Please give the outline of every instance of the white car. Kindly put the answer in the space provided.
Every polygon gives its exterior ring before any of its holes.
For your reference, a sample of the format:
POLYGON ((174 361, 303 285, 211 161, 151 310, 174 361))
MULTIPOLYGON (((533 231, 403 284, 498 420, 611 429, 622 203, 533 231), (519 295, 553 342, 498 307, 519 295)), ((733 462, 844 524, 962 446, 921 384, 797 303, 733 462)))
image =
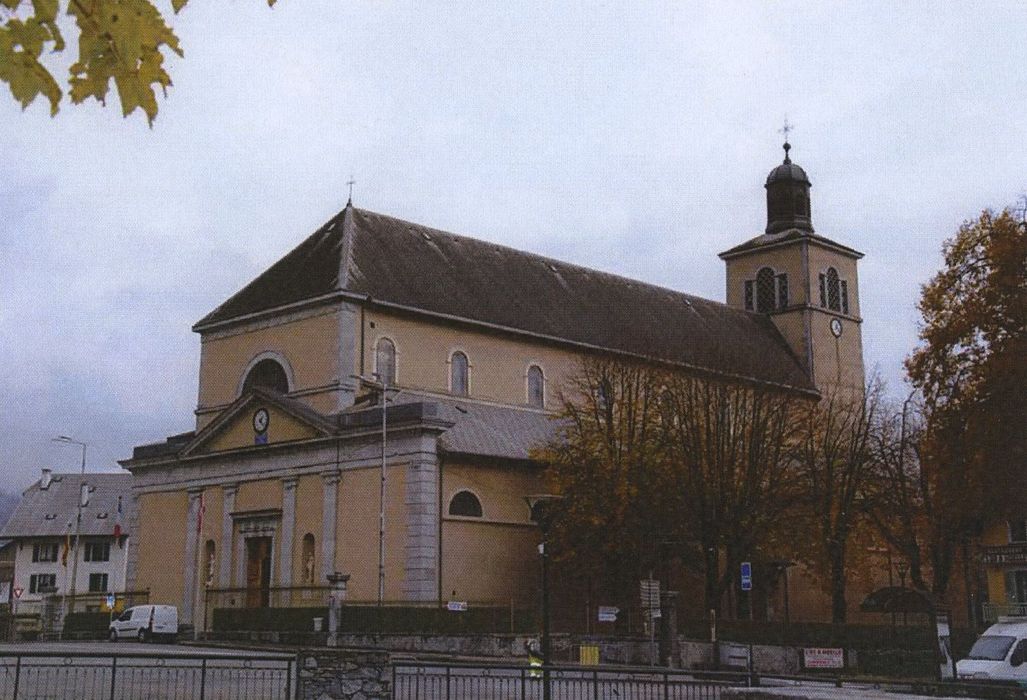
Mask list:
POLYGON ((1023 682, 1027 681, 1027 621, 1023 618, 1000 618, 999 622, 989 627, 975 643, 966 658, 957 662, 957 673, 960 680, 1013 680, 1023 682))
POLYGON ((109 630, 109 640, 115 642, 121 639, 135 639, 141 642, 161 639, 174 642, 178 633, 178 612, 176 606, 164 605, 139 605, 127 609, 118 617, 112 621, 109 630))

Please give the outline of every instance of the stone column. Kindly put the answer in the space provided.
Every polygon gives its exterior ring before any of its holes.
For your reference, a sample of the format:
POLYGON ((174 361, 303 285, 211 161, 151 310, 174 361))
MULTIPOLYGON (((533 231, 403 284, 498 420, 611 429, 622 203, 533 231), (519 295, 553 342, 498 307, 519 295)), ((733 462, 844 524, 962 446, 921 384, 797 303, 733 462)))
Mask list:
POLYGON ((406 474, 405 511, 404 579, 402 589, 404 599, 414 601, 430 601, 438 599, 439 510, 438 489, 438 464, 434 460, 409 463, 406 474))
POLYGON ((328 575, 335 573, 335 565, 338 498, 338 487, 340 479, 340 470, 334 469, 322 472, 323 484, 323 509, 322 534, 321 581, 325 580, 328 575))
POLYGON ((220 560, 218 572, 218 585, 222 588, 228 588, 232 586, 232 565, 233 521, 231 515, 235 507, 235 500, 239 485, 235 483, 222 484, 223 501, 221 531, 220 560))
POLYGON ((675 591, 662 591, 661 596, 661 617, 659 623, 659 650, 660 662, 667 667, 680 668, 680 642, 678 637, 677 612, 677 600, 679 593, 675 591))
MULTIPOLYGON (((287 589, 292 583, 294 535, 295 523, 297 477, 287 477, 282 479, 283 490, 282 503, 281 538, 279 552, 279 568, 278 585, 287 589)), ((288 606, 290 595, 286 590, 283 594, 283 604, 288 606)))
POLYGON ((188 489, 188 512, 186 522, 184 565, 184 584, 182 602, 182 614, 181 619, 186 623, 195 624, 194 615, 194 607, 197 585, 197 542, 198 536, 199 514, 203 489, 188 489))
POLYGON ((347 585, 350 575, 333 572, 327 576, 327 580, 331 587, 329 595, 329 614, 328 625, 327 646, 332 647, 338 646, 338 632, 340 624, 342 604, 346 597, 347 585))

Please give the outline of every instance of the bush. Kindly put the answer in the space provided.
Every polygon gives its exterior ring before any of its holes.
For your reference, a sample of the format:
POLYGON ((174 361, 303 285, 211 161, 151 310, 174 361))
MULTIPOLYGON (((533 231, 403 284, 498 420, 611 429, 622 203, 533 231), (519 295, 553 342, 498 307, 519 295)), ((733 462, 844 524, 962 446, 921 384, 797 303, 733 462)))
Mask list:
POLYGON ((108 633, 111 617, 109 613, 103 612, 73 612, 66 615, 64 622, 63 635, 72 638, 105 638, 108 633))

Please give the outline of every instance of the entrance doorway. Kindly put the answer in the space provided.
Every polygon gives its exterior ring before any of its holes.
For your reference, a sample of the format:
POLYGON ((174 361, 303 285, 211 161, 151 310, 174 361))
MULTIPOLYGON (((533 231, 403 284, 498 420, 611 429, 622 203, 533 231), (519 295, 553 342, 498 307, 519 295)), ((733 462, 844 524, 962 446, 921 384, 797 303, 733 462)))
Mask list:
POLYGON ((271 565, 272 537, 254 537, 246 539, 246 607, 269 607, 270 599, 271 565))

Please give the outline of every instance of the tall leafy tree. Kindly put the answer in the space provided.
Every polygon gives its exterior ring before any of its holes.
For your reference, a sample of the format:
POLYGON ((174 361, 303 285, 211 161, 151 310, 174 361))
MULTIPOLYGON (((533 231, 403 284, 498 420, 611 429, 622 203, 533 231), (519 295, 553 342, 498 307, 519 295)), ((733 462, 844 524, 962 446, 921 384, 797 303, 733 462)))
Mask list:
POLYGON ((574 559, 574 569, 588 577, 603 593, 628 604, 640 578, 656 565, 655 544, 666 527, 667 508, 661 505, 666 492, 660 483, 665 465, 657 434, 658 379, 645 366, 587 359, 562 398, 561 429, 555 440, 536 456, 548 464, 548 487, 564 496, 554 525, 556 545, 564 558, 574 559))
POLYGON ((673 533, 686 558, 690 547, 700 549, 704 567, 706 609, 720 611, 724 596, 735 581, 740 562, 769 555, 776 537, 789 527, 788 516, 802 497, 794 450, 802 428, 801 415, 807 401, 776 389, 680 374, 666 375, 661 395, 661 438, 668 460, 669 489, 677 519, 673 533))
MULTIPOLYGON (((68 93, 73 104, 79 104, 92 97, 104 105, 113 82, 124 116, 140 108, 152 123, 158 112, 156 90, 165 91, 173 83, 163 64, 168 52, 184 55, 179 39, 168 25, 165 16, 151 0, 0 0, 0 80, 8 85, 14 99, 26 107, 41 95, 50 102, 51 115, 57 115, 65 91, 49 64, 57 62, 68 47, 60 26, 62 13, 73 18, 77 37, 78 58, 68 66, 68 93)), ((177 14, 189 0, 171 0, 171 10, 177 14)), ((277 0, 268 0, 270 6, 277 0)))
POLYGON ((945 267, 923 287, 919 308, 923 316, 919 345, 905 362, 911 382, 922 392, 927 418, 924 446, 940 487, 948 485, 954 492, 940 492, 962 516, 960 524, 969 529, 985 514, 1005 515, 1024 511, 1027 506, 1022 486, 1027 475, 1027 342, 1027 220, 1024 205, 1017 210, 984 211, 977 220, 966 222, 954 237, 944 244, 945 267))
POLYGON ((564 431, 539 457, 550 465, 547 472, 551 487, 565 497, 557 533, 564 552, 575 553, 579 567, 590 570, 608 591, 634 591, 637 578, 661 567, 661 557, 674 555, 704 576, 706 608, 718 610, 742 560, 757 557, 787 521, 782 517, 798 500, 798 476, 791 452, 799 425, 799 400, 779 391, 662 371, 651 366, 602 361, 588 361, 564 401, 562 416, 564 431))

